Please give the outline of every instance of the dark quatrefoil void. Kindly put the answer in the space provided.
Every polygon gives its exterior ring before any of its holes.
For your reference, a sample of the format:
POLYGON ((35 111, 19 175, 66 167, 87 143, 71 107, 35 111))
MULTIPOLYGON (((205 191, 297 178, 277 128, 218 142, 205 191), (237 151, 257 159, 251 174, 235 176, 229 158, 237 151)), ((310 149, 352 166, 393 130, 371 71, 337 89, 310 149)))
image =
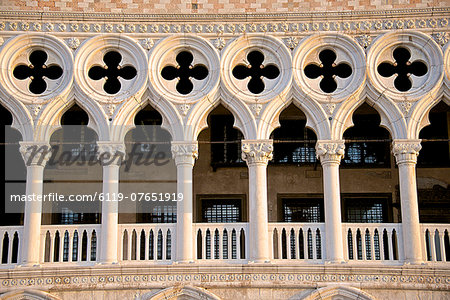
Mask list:
POLYGON ((335 79, 336 76, 342 78, 348 78, 352 73, 352 69, 349 64, 343 62, 338 64, 334 63, 337 57, 335 52, 329 49, 325 49, 319 53, 320 64, 314 63, 309 64, 305 67, 304 72, 307 77, 311 79, 315 79, 321 76, 322 78, 319 85, 321 90, 326 93, 333 93, 337 88, 337 83, 335 79))
POLYGON ((428 70, 426 65, 422 62, 417 60, 413 62, 410 62, 411 54, 409 50, 402 47, 398 47, 393 51, 394 63, 388 62, 383 62, 378 66, 377 70, 380 75, 384 77, 390 77, 395 74, 398 74, 394 80, 394 85, 396 89, 402 92, 406 92, 412 88, 412 82, 410 78, 410 74, 417 76, 424 76, 428 70))
POLYGON ((63 71, 61 67, 57 65, 47 65, 45 64, 48 58, 47 52, 40 50, 36 50, 31 53, 29 57, 30 65, 19 65, 15 67, 13 73, 14 77, 20 80, 24 80, 30 77, 31 81, 29 87, 30 92, 34 94, 41 94, 47 90, 47 84, 44 78, 48 78, 52 80, 55 80, 61 77, 63 73, 63 71))
POLYGON ((249 63, 249 65, 240 64, 234 67, 232 71, 233 76, 239 80, 242 80, 248 77, 251 78, 247 85, 248 90, 255 94, 259 94, 263 92, 265 88, 265 85, 262 79, 265 77, 269 79, 274 79, 278 77, 280 73, 280 71, 278 67, 274 65, 263 66, 264 58, 264 54, 258 51, 251 51, 247 56, 247 60, 249 63))
POLYGON ((103 60, 106 66, 94 66, 89 69, 88 75, 91 79, 95 80, 99 80, 105 78, 106 80, 103 87, 104 91, 109 94, 115 94, 119 92, 121 88, 121 84, 118 77, 120 77, 126 80, 130 80, 137 76, 137 70, 132 66, 120 66, 122 59, 121 54, 115 51, 111 51, 104 54, 103 60))
POLYGON ((176 86, 176 90, 181 94, 185 95, 190 93, 193 90, 194 86, 191 80, 192 77, 197 80, 201 80, 205 79, 208 75, 208 69, 204 66, 199 64, 195 65, 192 65, 193 60, 193 56, 190 52, 186 51, 181 51, 176 57, 177 66, 166 66, 162 69, 161 74, 162 77, 167 80, 171 80, 178 79, 178 82, 176 86))

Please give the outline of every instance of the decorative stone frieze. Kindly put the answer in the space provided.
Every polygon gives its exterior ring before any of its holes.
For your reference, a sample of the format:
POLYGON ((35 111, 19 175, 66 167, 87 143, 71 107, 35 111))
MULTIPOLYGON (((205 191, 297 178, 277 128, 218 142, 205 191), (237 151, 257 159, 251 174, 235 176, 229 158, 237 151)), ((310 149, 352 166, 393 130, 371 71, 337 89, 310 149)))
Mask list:
POLYGON ((345 151, 345 146, 344 141, 340 140, 338 141, 334 141, 318 140, 316 146, 316 155, 318 159, 320 159, 321 163, 324 164, 332 163, 336 164, 340 164, 341 159, 344 157, 345 151))
POLYGON ((98 149, 97 153, 99 162, 104 166, 113 165, 119 165, 125 160, 126 156, 126 149, 124 143, 106 142, 99 141, 97 144, 98 149))
POLYGON ((293 62, 295 86, 301 93, 318 101, 326 103, 332 102, 336 103, 346 100, 359 93, 363 89, 366 76, 366 61, 364 51, 355 40, 345 35, 333 33, 321 33, 309 37, 303 40, 297 47, 293 55, 293 62), (309 75, 308 68, 316 68, 318 73, 313 76, 309 75), (324 64, 330 64, 328 70, 322 70, 324 64), (335 87, 330 88, 334 83, 335 87), (333 73, 328 73, 331 69, 333 73))
POLYGON ((219 86, 220 70, 220 66, 219 57, 216 49, 206 40, 200 37, 193 35, 175 35, 159 41, 153 48, 149 58, 150 86, 150 90, 156 95, 178 104, 186 103, 191 104, 205 98, 213 97, 219 86), (162 70, 167 67, 171 67, 178 69, 183 62, 189 65, 193 68, 198 67, 206 68, 207 72, 206 76, 196 77, 195 74, 186 74, 189 78, 187 80, 192 87, 186 91, 181 90, 178 84, 180 82, 179 78, 186 73, 178 74, 174 77, 164 78, 162 70), (184 52, 188 53, 191 57, 191 61, 186 61, 179 54, 184 52))
POLYGON ((242 159, 247 162, 248 165, 257 164, 266 164, 272 159, 273 153, 273 140, 242 140, 242 159))
POLYGON ((134 40, 125 36, 112 34, 110 35, 102 35, 96 36, 84 42, 77 51, 75 57, 75 79, 81 91, 88 97, 103 104, 107 104, 111 103, 118 104, 124 101, 142 94, 145 90, 148 76, 148 71, 147 56, 142 47, 134 40), (120 56, 114 66, 110 66, 118 69, 119 75, 116 80, 113 78, 109 78, 107 73, 103 75, 97 72, 100 78, 92 77, 90 71, 92 68, 101 67, 107 72, 108 67, 106 60, 110 52, 115 52, 120 56), (119 83, 113 85, 116 89, 111 93, 104 87, 108 80, 114 80, 119 83), (120 75, 120 71, 127 67, 135 70, 134 76, 129 76, 120 75))
POLYGON ((189 164, 193 165, 195 161, 198 157, 198 144, 195 140, 195 142, 173 141, 171 144, 171 148, 173 159, 174 157, 176 165, 183 164, 189 164))
POLYGON ((406 163, 415 164, 417 163, 417 158, 421 149, 421 143, 420 145, 421 140, 394 140, 392 144, 392 152, 396 158, 397 164, 402 164, 406 163))
POLYGON ((44 104, 48 102, 56 96, 64 96, 69 92, 72 86, 73 74, 73 56, 70 50, 64 42, 53 36, 47 34, 33 33, 16 36, 8 40, 3 46, 0 52, 0 71, 1 83, 0 88, 8 95, 26 104, 44 104), (57 73, 53 72, 53 68, 58 69, 57 73), (36 69, 42 70, 35 74, 36 69), (24 71, 21 69, 28 69, 24 71))
POLYGON ((379 93, 383 94, 388 98, 397 102, 408 101, 414 101, 425 98, 427 98, 423 96, 432 94, 438 90, 439 84, 442 80, 443 76, 443 62, 442 51, 433 38, 420 32, 414 31, 395 31, 386 34, 378 38, 369 49, 367 56, 368 76, 372 85, 379 93), (412 86, 401 89, 398 79, 402 76, 397 67, 397 59, 406 61, 406 66, 398 66, 408 68, 408 76, 404 80, 409 81, 412 86), (388 64, 396 67, 386 75, 382 71, 381 66, 388 64), (425 65, 424 70, 416 71, 416 65, 425 65))
POLYGON ((45 166, 52 155, 52 149, 49 143, 43 142, 20 142, 19 150, 21 154, 26 166, 41 166, 45 167, 45 166))
POLYGON ((231 42, 223 51, 221 65, 221 72, 222 82, 225 91, 233 97, 251 104, 258 103, 263 104, 278 97, 284 98, 289 89, 292 78, 291 56, 288 48, 279 40, 273 37, 266 35, 252 35, 250 36, 243 36, 231 42), (241 66, 247 67, 251 71, 241 75, 236 69, 241 66), (258 90, 252 90, 251 86, 251 81, 256 81, 262 87, 258 90), (275 73, 263 72, 268 67, 279 70, 275 73), (251 72, 259 68, 261 73, 253 76, 251 72), (252 60, 252 56, 257 51, 260 56, 256 59, 252 60))

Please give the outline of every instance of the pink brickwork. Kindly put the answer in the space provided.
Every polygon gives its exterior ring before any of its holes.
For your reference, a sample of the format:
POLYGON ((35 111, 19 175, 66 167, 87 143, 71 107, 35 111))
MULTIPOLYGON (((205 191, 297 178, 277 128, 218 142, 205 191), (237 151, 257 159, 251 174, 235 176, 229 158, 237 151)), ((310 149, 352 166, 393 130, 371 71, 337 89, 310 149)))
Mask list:
POLYGON ((97 13, 120 13, 135 14, 139 13, 150 14, 184 14, 197 13, 201 14, 242 13, 275 13, 298 12, 323 11, 362 10, 377 10, 411 8, 419 8, 442 7, 449 6, 449 0, 330 0, 311 0, 307 1, 301 0, 261 0, 255 1, 233 0, 193 0, 189 1, 177 0, 64 0, 57 1, 45 0, 0 0, 0 10, 15 11, 72 12, 97 13))

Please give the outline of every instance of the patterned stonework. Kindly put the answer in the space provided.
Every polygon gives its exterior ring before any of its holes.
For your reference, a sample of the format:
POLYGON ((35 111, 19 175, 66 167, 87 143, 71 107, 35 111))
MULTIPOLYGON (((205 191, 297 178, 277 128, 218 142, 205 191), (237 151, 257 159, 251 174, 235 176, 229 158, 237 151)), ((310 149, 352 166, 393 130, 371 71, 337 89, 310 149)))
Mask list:
POLYGON ((387 9, 437 7, 444 7, 449 5, 445 0, 432 1, 428 0, 408 0, 402 1, 388 0, 324 1, 326 0, 316 1, 280 1, 276 0, 246 1, 218 0, 210 1, 200 0, 196 1, 138 0, 121 1, 117 0, 107 0, 97 1, 85 0, 63 1, 38 1, 28 0, 24 1, 14 0, 0 2, 0 9, 5 10, 25 10, 50 12, 81 12, 90 13, 94 12, 117 13, 152 13, 156 14, 167 13, 177 14, 188 13, 196 14, 209 13, 251 13, 307 11, 330 11, 353 10, 387 9))
POLYGON ((256 164, 260 163, 261 164, 266 164, 272 159, 273 145, 273 140, 260 140, 256 141, 248 140, 242 140, 242 159, 247 162, 248 165, 256 164))

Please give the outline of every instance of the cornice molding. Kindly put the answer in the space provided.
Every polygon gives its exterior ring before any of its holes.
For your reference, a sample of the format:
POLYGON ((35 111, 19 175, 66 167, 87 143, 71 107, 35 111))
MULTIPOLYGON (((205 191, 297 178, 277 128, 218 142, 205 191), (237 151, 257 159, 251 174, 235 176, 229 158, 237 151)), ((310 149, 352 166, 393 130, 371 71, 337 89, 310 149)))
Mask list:
POLYGON ((373 10, 351 11, 304 12, 298 13, 251 13, 229 14, 129 14, 107 13, 86 13, 64 12, 15 11, 0 11, 0 18, 14 19, 15 20, 25 18, 28 20, 59 19, 67 19, 71 20, 75 19, 86 20, 120 21, 129 20, 135 21, 158 22, 164 21, 179 22, 194 21, 203 20, 207 21, 211 20, 222 21, 246 21, 275 20, 279 21, 300 20, 322 19, 326 17, 329 19, 342 19, 343 17, 352 19, 374 17, 381 17, 384 19, 409 16, 413 15, 418 16, 434 16, 437 14, 450 14, 450 7, 430 7, 432 8, 414 9, 373 10))

